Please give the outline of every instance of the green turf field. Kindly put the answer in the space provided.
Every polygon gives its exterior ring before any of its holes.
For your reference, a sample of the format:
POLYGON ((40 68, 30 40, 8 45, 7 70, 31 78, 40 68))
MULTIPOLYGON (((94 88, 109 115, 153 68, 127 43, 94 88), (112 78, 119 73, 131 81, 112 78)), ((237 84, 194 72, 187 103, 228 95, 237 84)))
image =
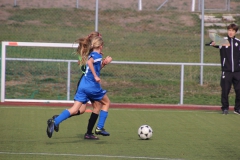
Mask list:
POLYGON ((240 160, 239 130, 239 116, 232 113, 228 115, 222 115, 217 111, 202 111, 170 110, 118 109, 110 109, 108 118, 105 127, 112 135, 108 137, 104 137, 100 136, 100 140, 96 141, 83 139, 90 113, 86 113, 80 116, 71 118, 61 123, 59 133, 54 132, 53 136, 50 140, 46 134, 46 120, 55 114, 59 114, 64 108, 39 107, 18 107, 0 106, 0 115, 1 119, 0 124, 1 128, 0 133, 0 159, 8 160, 9 159, 19 160, 34 159, 38 160, 42 159, 61 160, 69 159, 73 160, 78 159, 86 159, 90 160, 105 159, 150 159, 173 160, 181 159, 188 160, 240 160), (138 127, 143 124, 149 124, 153 129, 153 137, 149 140, 140 140, 137 134, 138 127))

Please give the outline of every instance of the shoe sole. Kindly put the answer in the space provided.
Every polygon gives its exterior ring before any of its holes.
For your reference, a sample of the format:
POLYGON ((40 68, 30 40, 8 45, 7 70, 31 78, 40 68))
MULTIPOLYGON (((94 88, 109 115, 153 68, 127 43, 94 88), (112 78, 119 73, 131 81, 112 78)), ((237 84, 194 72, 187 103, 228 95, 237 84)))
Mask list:
POLYGON ((99 140, 99 138, 93 135, 89 135, 91 136, 85 134, 84 137, 84 139, 91 140, 99 140), (92 137, 92 138, 91 139, 91 137, 92 137), (93 139, 93 137, 94 137, 94 138, 93 139))
POLYGON ((96 135, 109 136, 111 135, 109 134, 103 134, 95 132, 96 135))
POLYGON ((52 132, 51 132, 49 127, 47 127, 47 131, 46 131, 49 138, 53 137, 52 136, 52 132))
MULTIPOLYGON (((46 131, 49 138, 53 137, 52 136, 53 132, 54 129, 52 129, 52 130, 51 132, 51 128, 53 128, 55 127, 51 125, 55 125, 53 124, 49 124, 47 120, 48 127, 47 125, 47 130, 46 131)), ((51 122, 50 121, 50 123, 51 123, 51 122)))
POLYGON ((99 138, 85 138, 84 136, 84 139, 91 140, 99 140, 99 138))
POLYGON ((234 112, 235 114, 240 115, 240 113, 239 113, 235 111, 234 112))

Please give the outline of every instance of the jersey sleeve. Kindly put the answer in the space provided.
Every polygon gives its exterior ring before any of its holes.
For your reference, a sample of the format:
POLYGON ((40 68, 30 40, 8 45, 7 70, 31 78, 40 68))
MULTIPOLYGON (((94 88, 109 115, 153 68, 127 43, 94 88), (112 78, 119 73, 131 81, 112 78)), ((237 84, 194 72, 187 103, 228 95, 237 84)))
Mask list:
POLYGON ((88 59, 93 58, 94 62, 95 63, 101 61, 102 61, 102 55, 97 53, 98 52, 93 52, 89 55, 88 59))

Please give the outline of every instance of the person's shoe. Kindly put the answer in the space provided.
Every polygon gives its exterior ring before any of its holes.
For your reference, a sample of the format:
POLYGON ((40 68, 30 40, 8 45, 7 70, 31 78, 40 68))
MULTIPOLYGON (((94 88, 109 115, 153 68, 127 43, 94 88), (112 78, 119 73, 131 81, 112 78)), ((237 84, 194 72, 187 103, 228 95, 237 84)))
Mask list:
POLYGON ((104 128, 100 129, 97 127, 95 130, 95 134, 100 135, 106 136, 110 136, 110 133, 106 132, 104 128))
POLYGON ((51 138, 54 130, 54 120, 52 118, 48 120, 47 123, 47 130, 46 131, 49 138, 51 138))
MULTIPOLYGON (((59 125, 55 126, 54 124, 54 129, 57 133, 59 130, 59 125)), ((54 115, 52 118, 53 120, 59 116, 60 115, 54 115)))
POLYGON ((227 115, 228 114, 228 110, 226 109, 222 111, 223 116, 224 115, 227 115))
POLYGON ((95 134, 91 133, 93 134, 87 134, 87 132, 84 136, 84 139, 95 140, 99 140, 99 138, 93 135, 95 134))
POLYGON ((234 110, 234 113, 240 115, 240 109, 238 110, 234 110))

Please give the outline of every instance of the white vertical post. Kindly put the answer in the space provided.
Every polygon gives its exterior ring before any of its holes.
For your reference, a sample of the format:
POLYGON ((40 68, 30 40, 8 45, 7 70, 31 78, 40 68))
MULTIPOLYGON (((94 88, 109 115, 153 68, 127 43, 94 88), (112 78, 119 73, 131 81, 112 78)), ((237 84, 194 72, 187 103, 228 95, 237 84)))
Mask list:
POLYGON ((138 5, 138 10, 141 11, 142 9, 142 0, 139 0, 138 5))
POLYGON ((5 80, 6 64, 6 42, 2 42, 2 49, 1 53, 2 51, 1 64, 1 102, 4 102, 5 100, 5 80))
MULTIPOLYGON (((204 57, 204 0, 202 0, 202 6, 201 6, 202 11, 201 18, 202 16, 201 21, 201 63, 203 63, 204 57)), ((203 65, 201 65, 200 72, 200 85, 203 85, 203 65)))
POLYGON ((201 8, 200 10, 201 6, 201 0, 198 0, 198 10, 200 13, 201 8))
POLYGON ((180 105, 184 104, 183 103, 184 91, 183 93, 184 89, 184 64, 182 64, 181 67, 181 74, 180 87, 180 105))
POLYGON ((231 7, 230 3, 230 0, 227 0, 227 11, 230 11, 230 5, 231 7))
POLYGON ((98 29, 98 0, 96 0, 96 4, 95 15, 95 30, 97 33, 98 29))
POLYGON ((14 7, 17 6, 17 0, 14 0, 14 7))
POLYGON ((195 0, 192 0, 192 12, 195 12, 195 0))
POLYGON ((67 100, 70 100, 70 81, 71 77, 70 79, 71 66, 71 62, 69 60, 68 65, 68 71, 67 75, 68 73, 67 78, 68 76, 67 81, 67 100))
POLYGON ((79 7, 78 0, 76 0, 76 7, 78 10, 79 7))

